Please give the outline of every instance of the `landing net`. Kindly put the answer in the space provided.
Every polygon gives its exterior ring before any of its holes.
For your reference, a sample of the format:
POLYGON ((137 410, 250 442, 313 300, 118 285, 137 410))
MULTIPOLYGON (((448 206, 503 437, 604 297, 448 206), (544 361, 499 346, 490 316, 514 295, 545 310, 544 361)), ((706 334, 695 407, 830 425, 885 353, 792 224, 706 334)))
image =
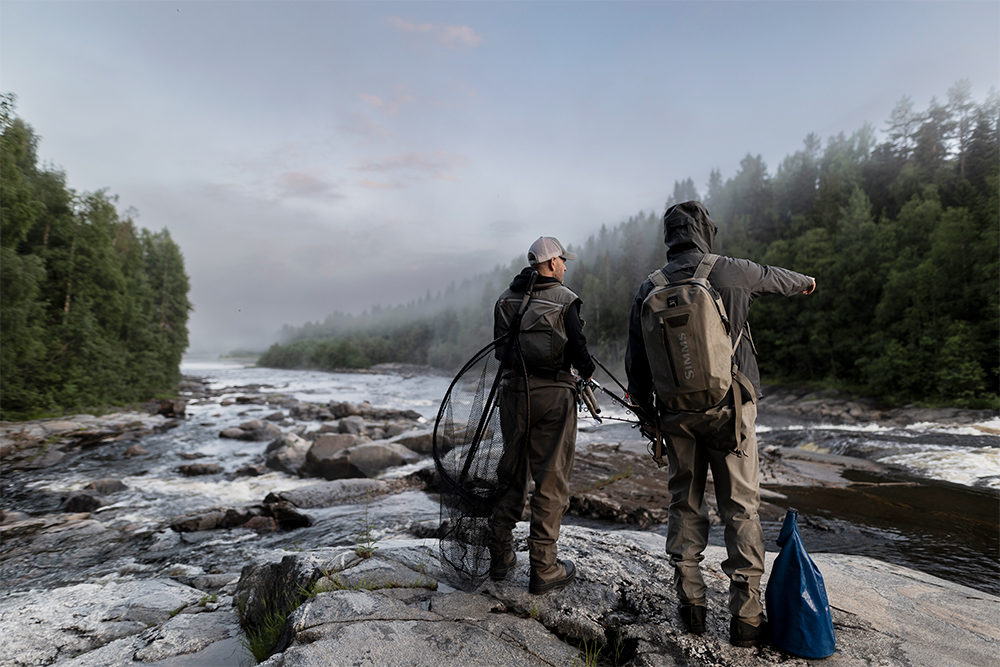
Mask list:
POLYGON ((528 424, 527 374, 517 341, 517 326, 508 335, 495 341, 478 352, 455 377, 444 398, 436 422, 433 437, 433 455, 440 478, 441 516, 442 536, 440 540, 440 552, 443 563, 457 574, 459 579, 474 587, 483 581, 489 572, 490 558, 488 546, 491 530, 491 516, 513 481, 515 471, 525 455, 529 434, 528 429, 516 429, 518 415, 528 424))

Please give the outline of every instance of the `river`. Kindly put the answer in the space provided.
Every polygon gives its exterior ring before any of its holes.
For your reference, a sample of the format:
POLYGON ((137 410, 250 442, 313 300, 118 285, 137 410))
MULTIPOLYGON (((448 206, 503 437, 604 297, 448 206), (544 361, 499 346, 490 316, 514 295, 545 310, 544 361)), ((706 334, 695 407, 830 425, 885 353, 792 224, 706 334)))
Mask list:
MULTIPOLYGON (((58 512, 62 497, 99 478, 121 479, 129 489, 114 496, 115 502, 96 511, 93 517, 121 536, 111 545, 91 553, 63 554, 62 565, 21 574, 24 587, 47 588, 79 582, 158 576, 190 576, 238 571, 249 561, 272 549, 308 549, 356 543, 364 531, 377 538, 410 533, 417 524, 433 526, 440 520, 437 498, 422 491, 408 491, 362 503, 308 510, 314 525, 290 531, 260 534, 240 529, 180 534, 168 528, 171 518, 195 512, 261 502, 268 493, 316 483, 272 471, 256 477, 236 477, 232 473, 260 457, 266 443, 221 439, 218 432, 274 409, 222 402, 256 386, 263 393, 281 393, 309 402, 347 401, 418 412, 429 428, 451 379, 445 374, 387 372, 381 373, 335 373, 265 369, 234 361, 184 359, 182 373, 205 378, 221 395, 187 405, 187 417, 176 428, 142 438, 149 456, 123 458, 121 446, 109 445, 82 450, 54 467, 4 474, 2 507, 35 515, 58 512), (226 472, 202 477, 185 477, 176 470, 188 457, 197 455, 199 463, 217 463, 226 472)), ((875 479, 859 478, 852 489, 777 488, 803 515, 804 530, 816 535, 815 549, 868 555, 915 568, 1000 595, 1000 570, 997 565, 1000 474, 1000 438, 988 431, 1000 427, 998 421, 956 428, 931 423, 895 428, 863 423, 849 427, 802 423, 761 417, 760 445, 806 446, 810 448, 885 463, 889 472, 875 479)), ((628 425, 581 420, 579 447, 599 442, 618 442, 632 448, 644 447, 628 425)), ((778 525, 765 525, 771 551, 778 525)), ((308 430, 319 428, 320 422, 304 422, 308 430)), ((713 542, 721 541, 721 531, 713 530, 713 542)), ((598 524, 612 531, 622 525, 598 524)))

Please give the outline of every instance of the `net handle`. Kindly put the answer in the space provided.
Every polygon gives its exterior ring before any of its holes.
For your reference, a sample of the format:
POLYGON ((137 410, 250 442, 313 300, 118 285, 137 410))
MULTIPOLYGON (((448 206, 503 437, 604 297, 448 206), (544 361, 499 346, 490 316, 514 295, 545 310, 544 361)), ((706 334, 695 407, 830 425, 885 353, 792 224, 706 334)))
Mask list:
MULTIPOLYGON (((489 396, 485 405, 491 406, 490 410, 485 411, 481 417, 474 437, 457 483, 462 484, 467 476, 480 441, 492 415, 495 396, 502 379, 502 374, 498 374, 491 388, 489 396)), ((513 349, 517 342, 521 320, 531 297, 537 279, 539 275, 537 271, 532 271, 519 311, 512 321, 511 326, 507 334, 509 341, 505 347, 504 356, 501 362, 501 368, 506 367, 513 349)))

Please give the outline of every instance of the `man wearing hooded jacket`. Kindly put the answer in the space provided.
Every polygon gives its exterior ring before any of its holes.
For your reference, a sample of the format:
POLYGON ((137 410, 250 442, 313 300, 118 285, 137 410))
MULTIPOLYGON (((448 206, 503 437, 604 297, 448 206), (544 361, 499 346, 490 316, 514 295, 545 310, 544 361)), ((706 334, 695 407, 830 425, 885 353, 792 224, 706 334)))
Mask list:
MULTIPOLYGON (((528 541, 530 566, 529 593, 540 594, 565 587, 576 577, 573 561, 557 559, 557 544, 562 518, 569 505, 569 486, 575 450, 577 418, 575 379, 569 370, 573 367, 584 378, 589 378, 595 370, 582 329, 579 297, 562 284, 567 261, 578 258, 553 237, 541 237, 531 245, 527 254, 530 266, 517 275, 496 302, 494 316, 494 338, 506 335, 513 315, 520 309, 532 272, 538 273, 533 292, 523 317, 519 340, 528 376, 529 413, 513 415, 514 431, 504 437, 510 442, 518 442, 528 429, 527 455, 516 470, 511 487, 495 512, 492 521, 490 577, 497 582, 503 580, 516 563, 511 531, 523 512, 530 477, 536 484, 530 500, 531 517, 528 541)), ((508 387, 507 391, 525 391, 523 387, 508 387)))
MULTIPOLYGON (((709 283, 719 293, 730 321, 735 363, 752 385, 754 395, 749 397, 737 382, 720 404, 703 412, 675 412, 659 409, 659 419, 669 465, 668 484, 670 495, 666 547, 675 571, 674 585, 680 601, 680 618, 689 631, 698 634, 705 632, 706 588, 699 566, 708 540, 709 522, 705 494, 707 471, 711 468, 717 501, 725 523, 726 560, 721 565, 730 579, 729 607, 731 615, 730 642, 737 646, 755 646, 768 639, 759 586, 764 569, 764 544, 759 519, 759 465, 755 432, 756 400, 761 397, 759 371, 747 321, 749 306, 755 298, 768 294, 792 295, 811 293, 815 288, 814 278, 782 268, 761 265, 748 260, 720 257, 709 275, 709 283), (744 391, 739 439, 736 435, 734 391, 744 391)), ((660 270, 670 283, 692 277, 702 257, 711 252, 717 228, 702 203, 691 201, 669 207, 664 216, 664 234, 668 263, 660 270)), ((669 370, 651 368, 644 343, 641 320, 642 304, 655 285, 649 278, 639 287, 631 310, 626 362, 630 398, 650 414, 655 414, 653 374, 669 370)))

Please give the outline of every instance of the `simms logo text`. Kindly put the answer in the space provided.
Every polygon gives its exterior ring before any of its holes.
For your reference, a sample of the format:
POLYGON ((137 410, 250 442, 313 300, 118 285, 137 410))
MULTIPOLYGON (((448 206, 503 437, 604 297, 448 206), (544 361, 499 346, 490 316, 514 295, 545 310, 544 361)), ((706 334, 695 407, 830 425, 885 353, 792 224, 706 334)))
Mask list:
POLYGON ((684 377, 689 380, 693 378, 695 374, 693 367, 689 345, 684 332, 678 332, 678 338, 684 369, 684 377))

